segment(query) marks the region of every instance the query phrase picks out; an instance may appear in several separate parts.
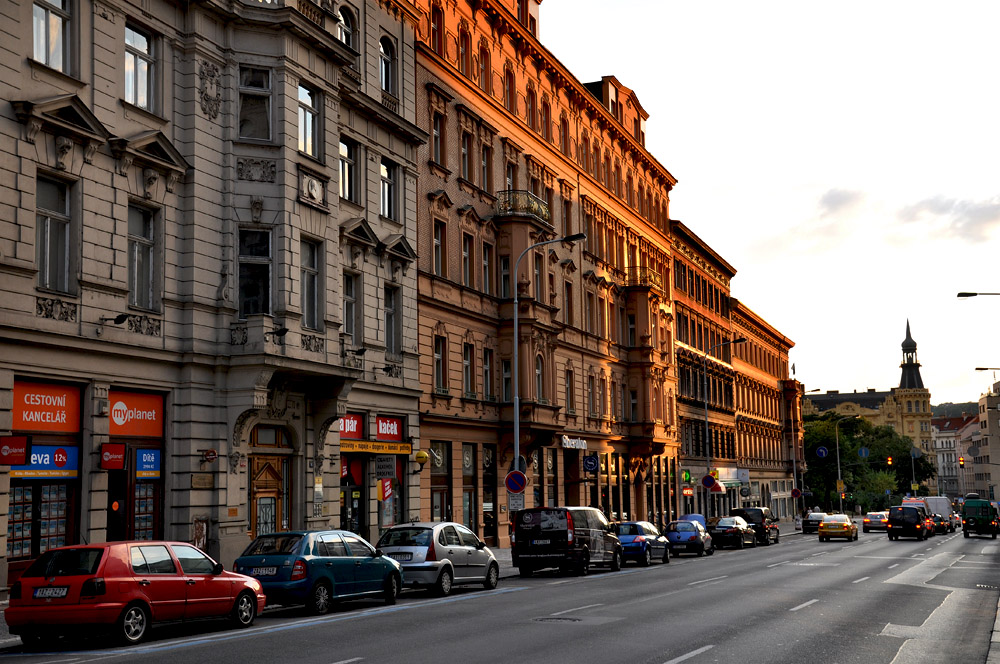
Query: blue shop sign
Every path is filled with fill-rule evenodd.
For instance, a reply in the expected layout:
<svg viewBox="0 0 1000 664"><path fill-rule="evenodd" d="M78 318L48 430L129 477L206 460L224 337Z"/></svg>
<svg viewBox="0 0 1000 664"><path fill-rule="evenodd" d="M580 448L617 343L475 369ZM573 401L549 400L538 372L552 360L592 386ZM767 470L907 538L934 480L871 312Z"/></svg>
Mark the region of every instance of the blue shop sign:
<svg viewBox="0 0 1000 664"><path fill-rule="evenodd" d="M161 450L155 449L135 449L136 459L136 478L140 479L161 478Z"/></svg>
<svg viewBox="0 0 1000 664"><path fill-rule="evenodd" d="M10 476L20 478L78 478L79 460L79 451L77 447L65 445L56 446L32 445L28 464L11 466L10 471Z"/></svg>

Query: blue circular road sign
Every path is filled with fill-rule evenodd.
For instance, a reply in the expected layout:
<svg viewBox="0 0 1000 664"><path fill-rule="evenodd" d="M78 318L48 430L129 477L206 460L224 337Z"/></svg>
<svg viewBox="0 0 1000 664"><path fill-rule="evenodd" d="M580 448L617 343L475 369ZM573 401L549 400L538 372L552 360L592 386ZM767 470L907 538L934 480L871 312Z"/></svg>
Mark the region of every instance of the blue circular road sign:
<svg viewBox="0 0 1000 664"><path fill-rule="evenodd" d="M701 481L702 485L706 488L712 488L716 483L716 478L712 474L708 474L703 477Z"/></svg>
<svg viewBox="0 0 1000 664"><path fill-rule="evenodd" d="M863 459L869 457L870 452L869 448L863 446L859 448L858 453L859 457Z"/></svg>
<svg viewBox="0 0 1000 664"><path fill-rule="evenodd" d="M826 447L822 446L819 446L816 451L817 455L821 458L824 458L828 456L829 452L829 451Z"/></svg>
<svg viewBox="0 0 1000 664"><path fill-rule="evenodd" d="M523 472L516 470L512 470L505 476L505 486L510 493L518 494L524 492L527 482L527 478Z"/></svg>

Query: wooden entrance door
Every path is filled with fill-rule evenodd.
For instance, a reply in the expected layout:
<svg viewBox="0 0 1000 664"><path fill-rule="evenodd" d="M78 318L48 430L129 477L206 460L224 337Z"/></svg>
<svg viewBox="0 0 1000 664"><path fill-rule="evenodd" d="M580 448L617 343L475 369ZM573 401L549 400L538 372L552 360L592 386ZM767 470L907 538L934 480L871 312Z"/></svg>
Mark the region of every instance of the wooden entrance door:
<svg viewBox="0 0 1000 664"><path fill-rule="evenodd" d="M284 485L288 460L285 456L250 455L251 476L249 501L251 538L268 533L288 530L288 524L285 518L286 511L285 498L288 489Z"/></svg>

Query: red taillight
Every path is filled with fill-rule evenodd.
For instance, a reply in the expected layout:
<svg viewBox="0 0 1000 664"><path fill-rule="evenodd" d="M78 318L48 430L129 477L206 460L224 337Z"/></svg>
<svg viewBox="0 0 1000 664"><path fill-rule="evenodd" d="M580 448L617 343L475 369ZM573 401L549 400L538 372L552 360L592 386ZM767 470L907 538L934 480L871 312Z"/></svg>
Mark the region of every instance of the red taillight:
<svg viewBox="0 0 1000 664"><path fill-rule="evenodd" d="M866 518L864 520L863 518L863 523L870 523L870 519Z"/></svg>
<svg viewBox="0 0 1000 664"><path fill-rule="evenodd" d="M293 581L302 579L307 576L307 570L305 562L298 559L293 565L290 580Z"/></svg>
<svg viewBox="0 0 1000 664"><path fill-rule="evenodd" d="M21 591L22 589L20 581L16 581L11 587L9 591L9 599L21 599Z"/></svg>
<svg viewBox="0 0 1000 664"><path fill-rule="evenodd" d="M431 537L427 550L425 557L425 561L429 562L436 561L436 552L435 543L433 537ZM512 537L512 544L513 542L513 535Z"/></svg>
<svg viewBox="0 0 1000 664"><path fill-rule="evenodd" d="M236 572L240 572L238 571L240 570L236 569L236 563L233 563L233 571Z"/></svg>
<svg viewBox="0 0 1000 664"><path fill-rule="evenodd" d="M920 523L919 525L918 523L916 526L917 529L920 529L921 527Z"/></svg>
<svg viewBox="0 0 1000 664"><path fill-rule="evenodd" d="M570 511L566 511L567 527L567 543L573 543L574 539L574 524L572 514Z"/></svg>
<svg viewBox="0 0 1000 664"><path fill-rule="evenodd" d="M106 591L106 586L104 578L97 577L85 580L81 587L80 595L83 596L90 597L104 595Z"/></svg>
<svg viewBox="0 0 1000 664"><path fill-rule="evenodd" d="M694 541L697 539L697 535L690 535L688 538L689 541Z"/></svg>
<svg viewBox="0 0 1000 664"><path fill-rule="evenodd" d="M633 543L643 543L646 541L644 536L640 535L638 536L637 536L633 539Z"/></svg>
<svg viewBox="0 0 1000 664"><path fill-rule="evenodd" d="M733 528L729 528L724 532L729 533L734 533L737 531Z"/></svg>

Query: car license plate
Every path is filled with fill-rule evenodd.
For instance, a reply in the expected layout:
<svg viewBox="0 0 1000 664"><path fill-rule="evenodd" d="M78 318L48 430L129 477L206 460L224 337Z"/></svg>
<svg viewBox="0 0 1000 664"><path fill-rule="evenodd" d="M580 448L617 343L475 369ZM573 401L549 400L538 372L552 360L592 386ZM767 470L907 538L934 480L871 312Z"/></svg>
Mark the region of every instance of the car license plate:
<svg viewBox="0 0 1000 664"><path fill-rule="evenodd" d="M535 539L537 540L533 540L533 544L536 545L547 545L551 544L551 540L549 539Z"/></svg>
<svg viewBox="0 0 1000 664"><path fill-rule="evenodd" d="M411 561L412 559L412 554L407 552L408 553L390 553L389 557L395 560L402 562Z"/></svg>
<svg viewBox="0 0 1000 664"><path fill-rule="evenodd" d="M61 598L66 597L68 591L68 587L39 587L34 590L33 598Z"/></svg>
<svg viewBox="0 0 1000 664"><path fill-rule="evenodd" d="M259 576L272 576L276 575L277 571L277 567L259 567L251 569L251 575L256 577Z"/></svg>

